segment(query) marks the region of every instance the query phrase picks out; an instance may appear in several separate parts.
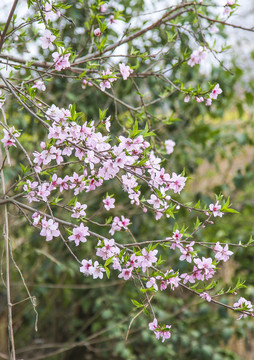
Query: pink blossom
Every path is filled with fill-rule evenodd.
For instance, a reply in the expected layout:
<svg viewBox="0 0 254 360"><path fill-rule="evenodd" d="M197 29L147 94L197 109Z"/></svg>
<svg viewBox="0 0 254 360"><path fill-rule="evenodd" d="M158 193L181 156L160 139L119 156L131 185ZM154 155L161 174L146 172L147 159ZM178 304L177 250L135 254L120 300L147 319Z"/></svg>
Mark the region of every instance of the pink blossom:
<svg viewBox="0 0 254 360"><path fill-rule="evenodd" d="M130 75L131 74L133 73L133 68L132 70L129 66L122 63L119 64L119 65L121 76L122 74L123 80L127 80L127 79Z"/></svg>
<svg viewBox="0 0 254 360"><path fill-rule="evenodd" d="M169 188L175 191L173 192L176 193L180 194L180 193L184 187L185 186L186 178L181 176L182 175L177 175L177 174L173 172L172 176L170 180L170 183Z"/></svg>
<svg viewBox="0 0 254 360"><path fill-rule="evenodd" d="M245 311L253 312L253 306L250 301L249 301L242 297L240 297L240 298L237 302L233 304L233 306L235 309L239 309L243 307L247 307L247 309ZM247 316L247 314L241 314L239 318L236 320L240 320L242 318L246 318Z"/></svg>
<svg viewBox="0 0 254 360"><path fill-rule="evenodd" d="M229 6L225 6L223 13L223 15L227 17L228 16L230 15L230 10Z"/></svg>
<svg viewBox="0 0 254 360"><path fill-rule="evenodd" d="M115 208L114 202L115 204L115 199L113 197L107 196L106 199L103 200L104 206L107 211L108 211L113 208Z"/></svg>
<svg viewBox="0 0 254 360"><path fill-rule="evenodd" d="M212 264L212 258L208 258L202 257L202 260L198 258L195 258L194 261L197 266L198 269L202 270L202 273L200 274L196 273L197 280L200 275L201 279L204 275L206 279L207 280L213 276L214 275L214 271L215 265Z"/></svg>
<svg viewBox="0 0 254 360"><path fill-rule="evenodd" d="M184 99L184 102L187 103L190 101L190 96L191 95L187 94Z"/></svg>
<svg viewBox="0 0 254 360"><path fill-rule="evenodd" d="M106 88L109 89L111 88L111 85L109 81L107 80L102 80L104 81L100 82L100 86L103 92L104 91L105 91Z"/></svg>
<svg viewBox="0 0 254 360"><path fill-rule="evenodd" d="M227 0L227 5L231 6L235 4L235 0Z"/></svg>
<svg viewBox="0 0 254 360"><path fill-rule="evenodd" d="M67 175L63 178L65 179L63 179L59 177L58 177L57 181L57 185L59 185L59 189L61 193L64 190L68 190L69 188L68 182L69 180L69 176Z"/></svg>
<svg viewBox="0 0 254 360"><path fill-rule="evenodd" d="M114 16L115 15L110 15L109 20L108 20L110 24L116 23Z"/></svg>
<svg viewBox="0 0 254 360"><path fill-rule="evenodd" d="M46 87L43 81L39 81L35 82L35 84L31 87L33 88L37 88L38 90L45 91L46 89Z"/></svg>
<svg viewBox="0 0 254 360"><path fill-rule="evenodd" d="M98 261L95 261L93 266L91 270L91 271L93 278L94 279L98 278L102 279L103 278L103 274L105 271L105 269L99 265Z"/></svg>
<svg viewBox="0 0 254 360"><path fill-rule="evenodd" d="M160 208L161 202L160 200L156 195L152 194L149 201L148 199L147 201L148 203L154 206L152 207L155 209L156 209Z"/></svg>
<svg viewBox="0 0 254 360"><path fill-rule="evenodd" d="M216 216L222 217L223 215L224 214L220 211L221 207L221 204L220 206L217 200L216 204L210 204L209 207L210 211L212 211L214 217L218 217Z"/></svg>
<svg viewBox="0 0 254 360"><path fill-rule="evenodd" d="M57 52L55 52L51 55L53 56L53 60L55 64L55 67L57 71L61 71L63 69L69 68L70 66L69 58L71 54L70 53L64 54L60 54Z"/></svg>
<svg viewBox="0 0 254 360"><path fill-rule="evenodd" d="M114 235L115 231L120 231L121 229L121 225L119 217L115 216L117 217L114 217L111 227L110 231L108 232L112 235Z"/></svg>
<svg viewBox="0 0 254 360"><path fill-rule="evenodd" d="M120 270L122 270L121 265L119 258L115 257L113 258L113 262L112 266L114 270L122 271Z"/></svg>
<svg viewBox="0 0 254 360"><path fill-rule="evenodd" d="M100 37L102 34L101 30L99 29L101 28L97 28L94 30L94 34L96 37Z"/></svg>
<svg viewBox="0 0 254 360"><path fill-rule="evenodd" d="M73 233L72 235L68 237L69 241L74 241L76 246L78 246L80 242L86 243L85 242L87 241L86 237L90 235L89 230L88 232L88 227L85 227L83 223L81 223L80 226L76 227L73 229Z"/></svg>
<svg viewBox="0 0 254 360"><path fill-rule="evenodd" d="M203 102L204 100L205 99L201 96L195 96L196 101L199 103Z"/></svg>
<svg viewBox="0 0 254 360"><path fill-rule="evenodd" d="M132 189L138 186L138 183L136 179L133 175L129 174L125 175L122 175L123 189L128 192L132 192Z"/></svg>
<svg viewBox="0 0 254 360"><path fill-rule="evenodd" d="M166 330L171 328L171 325L166 325L164 330L163 328L160 332L160 336L162 340L162 344L167 338L168 340L171 336L171 334L169 330Z"/></svg>
<svg viewBox="0 0 254 360"><path fill-rule="evenodd" d="M156 255L158 252L158 250L147 251L146 249L142 249L142 255L140 261L143 273L144 272L145 272L147 268L152 266L152 264L157 262L157 258Z"/></svg>
<svg viewBox="0 0 254 360"><path fill-rule="evenodd" d="M56 39L56 35L55 37L51 32L52 31L46 30L45 30L43 35L40 39L40 40L42 44L42 48L45 49L49 48L49 50L53 50L54 49L54 45L51 43Z"/></svg>
<svg viewBox="0 0 254 360"><path fill-rule="evenodd" d="M72 215L70 216L74 218L79 218L85 216L86 216L86 212L85 211L87 207L87 205L86 204L82 204L82 206L80 202L77 202L74 207L72 211L73 211Z"/></svg>
<svg viewBox="0 0 254 360"><path fill-rule="evenodd" d="M129 224L130 224L130 220L127 218L125 218L122 214L121 218L120 223L119 221L120 226L124 228L126 230Z"/></svg>
<svg viewBox="0 0 254 360"><path fill-rule="evenodd" d="M194 265L192 273L189 279L188 280L189 282L193 282L194 284L196 278L198 280L204 281L205 276L204 271L203 271L199 269L195 266ZM206 278L208 279L212 277L214 273L214 270L213 272L212 270L210 275L210 271L206 274Z"/></svg>
<svg viewBox="0 0 254 360"><path fill-rule="evenodd" d="M153 151L151 151L149 155L149 159L146 164L146 166L147 166L153 169L159 170L160 168L161 159L159 157L155 157Z"/></svg>
<svg viewBox="0 0 254 360"><path fill-rule="evenodd" d="M232 251L228 250L228 244L226 244L224 248L221 246L219 242L217 242L213 249L216 255L215 254L215 258L219 261L223 260L224 262L228 261L229 257L234 254L233 253Z"/></svg>
<svg viewBox="0 0 254 360"><path fill-rule="evenodd" d="M183 234L178 231L180 230L176 230L173 234L173 238L176 242L180 242L181 237L182 239Z"/></svg>
<svg viewBox="0 0 254 360"><path fill-rule="evenodd" d="M12 137L10 133L10 132L6 131L8 130L3 129L4 135L3 139L1 139L1 143L2 142L4 147L6 148L8 147L15 146L16 148L15 142L15 138Z"/></svg>
<svg viewBox="0 0 254 360"><path fill-rule="evenodd" d="M62 152L59 148L54 147L56 146L51 146L50 150L50 154L53 154L57 164L59 165L62 161L63 162Z"/></svg>
<svg viewBox="0 0 254 360"><path fill-rule="evenodd" d="M111 83L117 80L117 78L115 77L111 77L109 76L113 74L112 73L108 68L107 70L102 72L102 76L104 77L108 77L105 79L104 78L102 82L100 82L100 86L103 92L107 88L111 88Z"/></svg>
<svg viewBox="0 0 254 360"><path fill-rule="evenodd" d="M200 64L202 60L204 60L206 58L207 54L207 49L202 47L199 47L198 50L194 50L187 64L192 67L196 64Z"/></svg>
<svg viewBox="0 0 254 360"><path fill-rule="evenodd" d="M163 291L167 289L168 285L168 281L164 279L164 278L160 276L156 276L156 278L160 283L160 290Z"/></svg>
<svg viewBox="0 0 254 360"><path fill-rule="evenodd" d="M110 15L110 16L108 20L109 23L112 24L116 24L117 22L115 19L114 15Z"/></svg>
<svg viewBox="0 0 254 360"><path fill-rule="evenodd" d="M153 322L149 323L149 330L154 331L155 331L158 326L158 322L156 318L154 318Z"/></svg>
<svg viewBox="0 0 254 360"><path fill-rule="evenodd" d="M52 176L49 188L50 192L56 189L57 187L57 174L53 174L53 176Z"/></svg>
<svg viewBox="0 0 254 360"><path fill-rule="evenodd" d="M175 276L171 277L167 280L167 284L170 284L171 289L174 290L177 286L178 288L179 284L180 280L181 280L179 276L175 274ZM172 272L173 272L173 270L169 271Z"/></svg>
<svg viewBox="0 0 254 360"><path fill-rule="evenodd" d="M211 302L211 296L206 292L204 292L200 294L200 297L208 301L209 302Z"/></svg>
<svg viewBox="0 0 254 360"><path fill-rule="evenodd" d="M54 238L52 237L57 237L60 235L60 231L58 229L58 223L53 221L53 219L46 220L48 219L45 218L41 220L41 224L42 228L40 234L42 236L46 236L46 241L50 241Z"/></svg>
<svg viewBox="0 0 254 360"><path fill-rule="evenodd" d="M174 149L175 143L173 140L169 139L165 141L166 150L167 154L169 154L173 153Z"/></svg>
<svg viewBox="0 0 254 360"><path fill-rule="evenodd" d="M222 91L220 87L219 88L219 84L216 84L210 95L210 98L216 100L218 95L222 93Z"/></svg>
<svg viewBox="0 0 254 360"><path fill-rule="evenodd" d="M107 7L104 5L106 4L102 4L100 7L100 12L104 13L105 11L106 13Z"/></svg>
<svg viewBox="0 0 254 360"><path fill-rule="evenodd" d="M133 268L137 268L141 266L141 261L142 257L140 256L138 256L134 254L132 254L129 260L126 265Z"/></svg>
<svg viewBox="0 0 254 360"><path fill-rule="evenodd" d="M147 281L146 286L147 288L151 288L153 287L155 291L158 291L158 285L156 283L156 279L153 277L152 277Z"/></svg>
<svg viewBox="0 0 254 360"><path fill-rule="evenodd" d="M175 247L181 248L180 241L183 235L183 234L178 231L180 230L176 230L173 234L173 238L175 241L176 242L172 242L172 244L170 248L170 249L175 250ZM170 240L172 239L170 238L166 238Z"/></svg>
<svg viewBox="0 0 254 360"><path fill-rule="evenodd" d="M33 163L34 161L35 165L36 163L40 166L41 164L46 165L48 165L51 161L52 160L56 158L57 157L53 154L51 154L48 150L44 150L40 153L36 151L33 153L34 157Z"/></svg>
<svg viewBox="0 0 254 360"><path fill-rule="evenodd" d="M134 269L130 268L126 268L128 269L122 269L121 273L117 276L120 278L124 278L122 279L126 280L130 279L132 275L132 270Z"/></svg>
<svg viewBox="0 0 254 360"><path fill-rule="evenodd" d="M33 224L35 227L39 225L41 221L41 216L38 212L34 212L36 213L33 213L32 217L33 221Z"/></svg>
<svg viewBox="0 0 254 360"><path fill-rule="evenodd" d="M52 2L51 1L46 3L45 4L43 11L45 18L45 19L48 24L49 19L50 21L54 20L55 16L55 13L52 8L52 4L51 4ZM59 13L60 12L57 12L57 16L60 16Z"/></svg>
<svg viewBox="0 0 254 360"><path fill-rule="evenodd" d="M85 80L87 79L82 79L82 88L85 89L86 87L86 85L90 86L94 86L93 85L90 81Z"/></svg>
<svg viewBox="0 0 254 360"><path fill-rule="evenodd" d="M104 240L104 246L102 247L97 248L96 255L100 257L104 260L106 260L110 258L115 255L119 254L120 250L115 244L114 239L109 239L111 240L105 239ZM100 246L101 244L100 240L97 245Z"/></svg>
<svg viewBox="0 0 254 360"><path fill-rule="evenodd" d="M166 341L165 340L165 339L169 339L171 336L171 334L169 330L167 330L171 328L171 325L166 325L163 327L159 326L156 318L154 318L153 322L149 323L149 330L153 331L156 337L156 339L158 339L162 338L162 342Z"/></svg>
<svg viewBox="0 0 254 360"><path fill-rule="evenodd" d="M115 158L114 163L114 167L120 168L123 169L125 165L129 165L128 164L129 157L123 152L120 152L118 156Z"/></svg>
<svg viewBox="0 0 254 360"><path fill-rule="evenodd" d="M47 199L50 195L50 185L47 183L42 183L42 184L38 186L38 190L37 195L39 197L41 197L44 202L47 202Z"/></svg>
<svg viewBox="0 0 254 360"><path fill-rule="evenodd" d="M80 268L80 272L84 273L84 275L89 276L87 275L92 275L93 268L92 264L92 260L91 259L87 261L88 260L83 259L82 262L82 266Z"/></svg>
<svg viewBox="0 0 254 360"><path fill-rule="evenodd" d="M204 101L206 101L206 106L211 106L212 102L211 98L208 98Z"/></svg>
<svg viewBox="0 0 254 360"><path fill-rule="evenodd" d="M186 245L186 246L184 249L181 245L180 250L182 254L179 259L181 261L185 260L190 263L191 263L192 259L192 254L191 254L193 251L193 247L195 243L193 240L190 244Z"/></svg>
<svg viewBox="0 0 254 360"><path fill-rule="evenodd" d="M74 193L75 197L77 195L85 189L85 181L82 179L84 179L84 175L80 175L80 176L75 172L74 172L72 177L69 177L70 183L69 187L72 189L75 188Z"/></svg>
<svg viewBox="0 0 254 360"><path fill-rule="evenodd" d="M202 257L202 260L198 258L195 258L194 261L197 265L197 266L199 269L203 269L208 270L209 268L213 268L216 266L212 265L212 258L208 258Z"/></svg>
<svg viewBox="0 0 254 360"><path fill-rule="evenodd" d="M155 219L158 220L163 216L163 212L161 211L159 211L155 210Z"/></svg>
<svg viewBox="0 0 254 360"><path fill-rule="evenodd" d="M13 127L8 128L8 132L7 130L3 129L4 135L3 139L1 139L1 143L2 142L4 147L7 148L12 146L16 147L15 142L15 138L19 137L20 135L19 131L15 129L14 125Z"/></svg>
<svg viewBox="0 0 254 360"><path fill-rule="evenodd" d="M110 131L111 123L110 121L111 115L110 116L106 118L105 123L105 127L108 132Z"/></svg>
<svg viewBox="0 0 254 360"><path fill-rule="evenodd" d="M218 27L214 24L210 27L210 32L213 34L220 32L219 31Z"/></svg>
<svg viewBox="0 0 254 360"><path fill-rule="evenodd" d="M188 283L186 282L195 283L195 276L193 276L193 274L190 275L186 273L184 273L180 276L183 280L183 284L184 284Z"/></svg>

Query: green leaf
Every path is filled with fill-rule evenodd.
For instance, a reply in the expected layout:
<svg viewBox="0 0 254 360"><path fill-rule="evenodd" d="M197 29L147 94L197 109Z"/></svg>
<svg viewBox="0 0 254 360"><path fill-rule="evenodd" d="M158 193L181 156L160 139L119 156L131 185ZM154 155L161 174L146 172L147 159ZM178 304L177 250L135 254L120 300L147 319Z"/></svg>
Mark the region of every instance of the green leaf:
<svg viewBox="0 0 254 360"><path fill-rule="evenodd" d="M107 277L109 280L110 276L110 271L105 265L104 268L106 272Z"/></svg>
<svg viewBox="0 0 254 360"><path fill-rule="evenodd" d="M29 171L29 167L25 167L24 165L20 163L20 166L22 170L23 174L24 174Z"/></svg>
<svg viewBox="0 0 254 360"><path fill-rule="evenodd" d="M131 301L136 308L140 308L144 306L145 305L141 304L137 301L133 299L131 299Z"/></svg>
<svg viewBox="0 0 254 360"><path fill-rule="evenodd" d="M106 116L107 109L103 110L103 112L100 108L99 111L99 118L101 122Z"/></svg>
<svg viewBox="0 0 254 360"><path fill-rule="evenodd" d="M115 256L110 257L112 258L107 259L104 265L105 266L107 267L111 262L112 264L113 258Z"/></svg>

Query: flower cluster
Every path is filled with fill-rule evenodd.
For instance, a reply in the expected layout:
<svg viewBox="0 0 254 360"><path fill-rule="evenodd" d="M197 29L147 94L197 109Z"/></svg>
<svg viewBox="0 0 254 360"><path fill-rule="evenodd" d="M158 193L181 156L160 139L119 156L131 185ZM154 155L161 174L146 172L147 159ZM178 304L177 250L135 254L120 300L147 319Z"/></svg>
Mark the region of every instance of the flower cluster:
<svg viewBox="0 0 254 360"><path fill-rule="evenodd" d="M199 47L198 49L193 51L190 58L187 63L188 65L192 67L197 64L199 64L206 58L207 54L207 49L203 47Z"/></svg>
<svg viewBox="0 0 254 360"><path fill-rule="evenodd" d="M93 191L99 187L106 181L113 179L117 176L121 183L123 191L127 193L131 203L154 212L157 220L168 211L171 201L170 191L178 195L185 186L186 178L173 172L171 176L161 165L161 159L155 155L153 151L147 151L151 144L141 135L131 137L119 136L116 143L112 143L108 135L103 135L95 125L94 121L79 123L72 120L76 113L71 109L61 109L53 105L46 112L46 119L49 123L48 130L48 142L41 142L41 152L33 152L35 168L38 173L53 163L60 165L66 161L77 161L84 165L78 171L60 178L56 172L48 178L40 181L27 180L23 187L29 202L37 201L48 202L51 196L66 191L72 191L76 198L80 193ZM119 279L128 280L141 277L145 284L147 291L162 291L168 288L173 290L182 284L193 283L210 279L215 275L216 266L219 261L227 261L233 252L229 250L227 244L223 247L218 241L212 249L215 254L215 259L203 257L199 258L195 249L195 241L184 242L184 233L176 229L171 236L165 239L170 243L170 249L180 251L179 260L193 265L190 272L181 274L170 269L159 273L155 268L158 261L158 250L150 247L131 251L116 242L114 238L109 239L100 236L96 247L96 256L106 262L104 266L95 261L83 259L80 271L86 275L102 279L109 265L117 272ZM77 246L81 243L86 243L88 238L95 234L82 222L86 220L87 205L76 200L68 208L72 217L80 223L74 226L69 232L68 240ZM33 225L41 228L41 236L45 236L47 242L61 235L58 223L53 219L48 219L35 212L33 218ZM109 221L109 233L112 237L117 232L122 230L129 231L130 219L121 214ZM164 340L170 338L169 326L159 327L156 319L149 326L158 338ZM115 209L115 196L107 194L100 200L106 211ZM209 212L203 211L206 216L222 217L221 206L217 200L216 204L209 204ZM150 189L149 197L143 195L142 180ZM199 296L210 302L213 298L204 290ZM169 140L164 145L173 148L175 144ZM101 123L105 125L111 120L108 118Z"/></svg>
<svg viewBox="0 0 254 360"><path fill-rule="evenodd" d="M209 302L211 302L211 296L206 292L204 292L200 294L200 297L204 299Z"/></svg>
<svg viewBox="0 0 254 360"><path fill-rule="evenodd" d="M171 336L171 334L169 330L171 327L171 325L159 326L156 318L154 318L153 322L149 323L149 330L153 331L156 337L156 339L162 339L162 343L166 340L164 339L169 339Z"/></svg>
<svg viewBox="0 0 254 360"><path fill-rule="evenodd" d="M58 52L54 52L52 55L54 63L55 63L55 67L57 71L62 71L60 70L68 68L70 67L69 56L70 58L70 53L64 54L62 54Z"/></svg>
<svg viewBox="0 0 254 360"><path fill-rule="evenodd" d="M42 45L41 45L43 49L48 49L49 47L49 50L53 50L54 48L53 41L57 38L49 30L45 30L43 35L40 39Z"/></svg>
<svg viewBox="0 0 254 360"><path fill-rule="evenodd" d="M222 89L221 89L219 84L217 83L214 87L212 91L204 97L199 95L196 95L195 98L196 102L201 103L205 101L207 107L212 105L212 100L217 100L218 95L222 93ZM190 96L191 95L187 94L184 99L184 102L187 103L190 101Z"/></svg>
<svg viewBox="0 0 254 360"><path fill-rule="evenodd" d="M215 258L219 261L224 261L224 262L228 261L230 256L233 255L233 252L228 249L228 244L226 244L224 248L217 242L213 249L215 253Z"/></svg>
<svg viewBox="0 0 254 360"><path fill-rule="evenodd" d="M101 279L103 278L103 274L105 271L105 269L100 265L99 265L98 261L95 261L93 265L92 262L92 260L82 260L82 265L80 268L80 272L82 272L85 276L92 275L94 280L95 279L99 278Z"/></svg>
<svg viewBox="0 0 254 360"><path fill-rule="evenodd" d="M13 127L8 128L8 131L4 129L3 128L4 136L1 140L1 143L2 141L4 147L7 148L12 146L16 147L15 142L15 138L19 137L20 135L19 131L15 129L14 125Z"/></svg>
<svg viewBox="0 0 254 360"><path fill-rule="evenodd" d="M169 154L173 153L174 149L175 143L173 140L169 139L165 141L165 143L166 153Z"/></svg>
<svg viewBox="0 0 254 360"><path fill-rule="evenodd" d="M160 164L161 160L152 153L146 152L150 145L141 135L131 138L120 136L118 145L110 145L108 136L103 136L101 132L97 131L94 122L86 123L79 125L71 119L70 109L60 109L53 104L46 112L47 119L51 121L48 131L48 143L41 143L42 152L33 152L36 172L42 171L42 166L49 166L54 160L58 166L63 163L65 158L75 158L86 165L81 173L74 172L70 175L66 175L63 179L54 173L50 181L45 181L40 184L28 180L24 188L30 202L40 200L47 201L52 192L57 190L62 191L73 190L75 196L84 191L89 192L102 185L104 181L110 180L117 176L121 179L123 190L127 193L132 204L140 205L141 192L139 183L139 179L145 176L151 189L158 189L162 195L160 197L154 192L147 201L154 211L158 220L163 214L167 214L170 198L169 191L180 194L185 185L186 178L173 172L171 177ZM129 223L116 217L113 221L111 231L112 235L122 227L126 228ZM102 201L107 210L114 208L114 198L108 197ZM144 199L142 206L146 207ZM142 166L138 165L142 160ZM67 142L67 146L62 145Z"/></svg>
<svg viewBox="0 0 254 360"><path fill-rule="evenodd" d="M85 243L87 240L87 236L91 235L90 234L87 226L86 228L82 222L80 225L80 226L74 228L73 230L73 234L68 237L69 241L74 241L76 246L78 246L80 242Z"/></svg>
<svg viewBox="0 0 254 360"><path fill-rule="evenodd" d="M102 34L101 30L99 29L101 28L97 28L94 30L94 34L96 37L100 37Z"/></svg>
<svg viewBox="0 0 254 360"><path fill-rule="evenodd" d="M40 234L41 236L45 236L46 237L46 241L50 241L54 238L52 237L57 237L60 235L60 231L58 229L58 223L53 221L53 219L46 220L48 219L44 218L42 219L41 220L41 226L42 228ZM38 216L36 217L35 215L36 222L38 225ZM38 214L33 214L36 215Z"/></svg>
<svg viewBox="0 0 254 360"><path fill-rule="evenodd" d="M111 77L112 73L108 68L107 70L102 72L102 76L105 77L106 77L101 83L100 81L100 86L102 91L105 91L106 88L109 89L111 88L111 83L117 80L117 78L115 76Z"/></svg>
<svg viewBox="0 0 254 360"><path fill-rule="evenodd" d="M119 66L120 72L123 78L123 80L127 80L127 79L133 72L133 68L132 70L129 66L122 63L120 63Z"/></svg>
<svg viewBox="0 0 254 360"><path fill-rule="evenodd" d="M217 200L216 204L211 204L210 203L209 208L212 213L214 217L218 217L216 216L222 217L223 215L224 214L220 211L221 207L221 204L220 206Z"/></svg>
<svg viewBox="0 0 254 360"><path fill-rule="evenodd" d="M125 19L125 11L109 8L108 14L104 14L110 6L102 1L87 6L86 17L93 16L85 22L86 33L79 45L77 38L85 29L76 28L75 39L70 36L56 39L65 20L72 22L64 13L70 6L48 0L43 0L35 20L45 25L45 30L33 33L43 49L40 53L53 58L53 63L42 59L20 64L27 78L15 86L21 77L11 78L1 86L21 99L25 108L38 106L37 119L42 121L47 132L45 141L40 142L40 148L31 155L24 151L30 166L22 167L23 173L17 184L23 188L18 196L29 202L30 207L21 202L17 206L33 213L31 222L46 242L51 242L55 238L60 237L80 265L80 273L95 279L101 279L114 270L116 275L122 282L132 280L141 285L141 289L152 311L153 320L148 326L155 336L163 342L171 337L171 325L159 325L147 294L167 290L171 292L180 287L188 289L208 302L218 303L216 289L210 281L214 276L219 262L227 262L233 254L228 245L218 242L204 244L196 239L196 232L213 222L211 218L221 218L227 210L227 205L216 203L200 209L178 199L188 180L183 173L167 172L163 155L173 154L176 143L171 139L161 140L153 132L153 116L157 116L157 109L150 111L151 106L178 91L185 94L184 102L188 103L192 97L198 103L205 103L208 107L222 92L219 83L212 85L208 91L201 91L199 85L195 88L189 83L185 89L182 79L177 79L178 68L182 64L175 59L185 59L185 54L163 57L176 41L167 41L159 52L152 54L147 46L142 51L143 45L138 43L140 36L146 37L146 33L156 31L165 23L165 15L157 22L141 29L128 28L121 39L116 39L117 27L106 36L106 30L119 19ZM82 88L93 87L94 91L103 91L102 99L109 97L110 102L105 102L111 112L113 105L118 103L128 109L127 121L117 118L118 110L115 106L115 117L124 130L123 134L110 133L111 117L106 115L107 110L99 110L99 119L89 121L84 114L75 112L75 105L65 108L60 108L53 104L49 108L46 102L38 99L37 90L46 91L46 83L55 76L70 84L73 79L80 81ZM134 217L125 204L136 206L140 212L151 213L157 221L163 216L172 220L178 211L198 211L199 217L194 228L188 234L184 224L180 229L175 222L174 230L163 240L145 239L141 242L136 241L131 222ZM135 99L133 107L128 104L129 98L123 101L117 98L118 92L107 92L118 79L125 81L130 78L140 98ZM2 124L4 136L1 140L5 148L19 145L22 151L22 144L16 139L21 135L15 128ZM199 20L202 44L209 44L205 39L205 33L214 34L220 30L210 18L201 16ZM187 63L191 68L202 63L208 56L208 48L201 46L192 52ZM241 318L254 311L251 302L242 297L230 307L241 312ZM154 84L158 82L152 96L140 93L148 88L142 82L142 78L150 76ZM191 25L187 26L188 19L184 13L191 10L192 3L179 5L185 18L185 27L178 30L192 34ZM169 256L172 252L180 265L178 270L174 264L159 266L164 262L162 248ZM121 194L112 194L113 190L108 185L108 180L118 184L123 194L124 206L119 206ZM234 9L235 0L225 0L224 15L228 16ZM91 198L98 189L97 205L92 215ZM92 250L97 259L83 259L83 251ZM10 32L10 38L17 30L23 40L19 25L15 27L13 17L13 28ZM198 246L204 246L210 255L200 254ZM4 197L3 204L9 199L14 205L17 197ZM119 46L126 44L127 53L119 51ZM180 13L174 9L170 12L172 19ZM0 108L6 98L0 91ZM76 41L75 51L71 50L72 39ZM57 210L65 212L63 217L56 215ZM62 17L56 26L52 22L58 17ZM163 84L167 79L173 90ZM65 74L55 73L66 69L70 71ZM38 73L38 77L32 81L31 75ZM202 33L202 21L207 25ZM203 281L209 281L209 286L205 287ZM172 74L173 83L166 75ZM128 59L136 67L127 64ZM96 232L99 227L105 230ZM2 44L9 39L7 35ZM36 202L34 209L30 204ZM144 124L149 116L149 123ZM186 272L180 270L185 266Z"/></svg>
<svg viewBox="0 0 254 360"><path fill-rule="evenodd" d="M40 81L36 81L32 87L32 89L37 89L41 91L45 91L46 90L46 86L45 86L44 82L39 80Z"/></svg>
<svg viewBox="0 0 254 360"><path fill-rule="evenodd" d="M46 22L55 20L56 17L60 17L61 15L61 14L57 9L56 11L52 5L52 1L47 1L44 6L43 11L43 12Z"/></svg>
<svg viewBox="0 0 254 360"><path fill-rule="evenodd" d="M251 302L247 300L243 297L240 297L240 298L237 302L233 304L233 306L236 310L239 309L244 309L244 311L253 312L253 306ZM240 317L237 319L240 320L242 318L246 318L247 316L247 314L243 313L241 313Z"/></svg>

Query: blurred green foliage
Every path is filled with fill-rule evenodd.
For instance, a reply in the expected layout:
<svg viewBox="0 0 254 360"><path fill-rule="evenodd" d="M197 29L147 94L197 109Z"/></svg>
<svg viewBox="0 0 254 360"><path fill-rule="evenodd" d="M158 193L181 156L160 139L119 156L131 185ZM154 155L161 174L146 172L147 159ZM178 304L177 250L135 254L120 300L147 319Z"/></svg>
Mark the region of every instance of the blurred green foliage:
<svg viewBox="0 0 254 360"><path fill-rule="evenodd" d="M130 299L140 299L139 285L121 281L113 273L108 281L96 281L82 276L63 243L56 241L45 243L37 231L27 224L24 217L21 221L17 211L10 207L12 254L21 271L33 296L37 299L37 310L39 314L38 333L34 331L35 315L29 299L13 307L15 336L18 358L35 359L47 358L51 360L90 359L107 359L148 360L158 359L233 360L253 358L254 350L251 340L254 332L254 323L250 320L237 321L234 314L186 294L181 289L174 292L170 290L157 294L153 300L154 307L159 319L172 325L172 338L163 344L156 340L147 325L151 319L142 313L130 322L138 313ZM253 107L253 79L247 84L243 84L242 76L249 70L239 68L232 59L231 68L233 76L217 63L207 77L199 73L198 68L185 65L174 68L171 72L171 82L180 78L185 87L198 84L208 90L208 81L214 83L219 82L224 94L210 109L195 102L183 103L184 96L177 92L147 110L152 114L153 127L162 141L171 138L176 142L175 152L164 160L169 171L181 172L183 168L191 179L182 196L183 201L201 201L208 204L214 201L213 193L230 195L233 206L239 211L239 215L227 215L204 230L197 232L197 241L216 241L246 244L253 233L254 150ZM114 118L111 135L116 137L121 127L115 120L115 102L93 88L81 89L81 82L60 77L48 83L44 101L50 105L54 103L60 107L75 102L78 110L84 112L88 119L99 119L98 105ZM222 279L217 286L227 288L234 285L239 277L249 286L246 290L242 289L239 295L254 300L253 247L236 249L233 260L221 270ZM165 63L174 65L175 60L184 60L184 52L191 52L189 36L173 26L168 26L167 31L158 30L158 40L151 37L147 39L147 45L135 45L135 50L144 53L164 46L170 36L172 40L172 51L165 56ZM62 39L66 39L74 51L87 42L83 31L79 36L77 29L85 28L85 22L89 20L86 1L69 1L73 6L66 11L65 15L73 20L75 27L67 22L62 30ZM45 133L31 117L19 111L20 106L9 100L8 117L13 119L12 124L23 131L22 140L30 154L36 147L45 137ZM131 231L142 241L154 235L158 238L171 234L174 223L172 219L157 223L152 215L143 218L140 211L133 215ZM145 93L148 88L152 99L173 89L152 78L137 79L136 83ZM115 94L135 106L139 106L139 98L130 82L119 81L114 88ZM12 295L16 302L22 301L27 295L17 269L12 264ZM120 124L128 129L136 118L142 125L144 114L132 114L122 106L118 104L118 116ZM143 10L144 1L121 0L124 7L123 16L137 15ZM6 172L7 182L12 183L17 177L17 165L15 162ZM96 198L91 194L85 194L86 201L93 209L97 209ZM192 224L195 219L195 214L186 215L181 209L186 226ZM11 157L25 162L24 156L16 149L11 149ZM93 244L88 242L83 254L87 259L92 254ZM144 58L140 65L139 71L145 70L150 61ZM121 198L122 207L131 211L127 198ZM164 252L174 261L174 253L165 247ZM223 296L219 300L229 303L232 299L228 296ZM194 14L189 14L182 23L189 22ZM115 41L117 35L113 30L109 36ZM115 187L116 199L123 195ZM193 22L193 31L197 31L198 24ZM240 344L241 340L245 344L243 353ZM115 238L121 242L121 232ZM130 59L130 65L135 66L135 62ZM25 46L20 45L20 54Z"/></svg>

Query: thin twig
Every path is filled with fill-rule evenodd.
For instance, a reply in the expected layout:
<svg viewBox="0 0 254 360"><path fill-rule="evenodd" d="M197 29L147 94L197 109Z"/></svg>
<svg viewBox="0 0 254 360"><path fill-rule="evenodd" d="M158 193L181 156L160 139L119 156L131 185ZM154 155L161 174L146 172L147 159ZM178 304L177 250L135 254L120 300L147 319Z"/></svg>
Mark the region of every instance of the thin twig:
<svg viewBox="0 0 254 360"><path fill-rule="evenodd" d="M10 360L16 360L16 359L14 336L13 326L12 309L10 283L10 262L9 239L9 234L8 213L7 204L5 204L4 207L4 228L3 235L5 244L6 266L6 287L7 297L8 319L8 330L10 346L9 351ZM4 194L5 192L5 181L3 168L2 167L1 172L2 188ZM0 147L0 159L2 159L3 158L1 146Z"/></svg>
<svg viewBox="0 0 254 360"><path fill-rule="evenodd" d="M35 313L35 331L38 331L38 313L36 309L36 298L35 296L31 296L30 292L27 285L22 273L19 267L14 259L11 246L10 247L10 254L12 261L14 265L18 271L22 280L22 282L27 292L28 296L28 298L31 302L33 309ZM17 304L12 304L13 306Z"/></svg>
<svg viewBox="0 0 254 360"><path fill-rule="evenodd" d="M2 47L4 43L5 37L9 26L13 15L18 2L18 0L14 0L13 5L11 9L7 20L2 34L1 33L0 44L0 52L1 54Z"/></svg>

